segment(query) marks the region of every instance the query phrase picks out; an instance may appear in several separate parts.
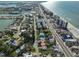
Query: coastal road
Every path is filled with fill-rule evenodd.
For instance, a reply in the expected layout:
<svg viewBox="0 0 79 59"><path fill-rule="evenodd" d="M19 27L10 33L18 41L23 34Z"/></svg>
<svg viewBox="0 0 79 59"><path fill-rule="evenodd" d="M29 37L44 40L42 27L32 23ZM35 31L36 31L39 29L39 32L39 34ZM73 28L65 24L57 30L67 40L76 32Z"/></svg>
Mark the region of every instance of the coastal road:
<svg viewBox="0 0 79 59"><path fill-rule="evenodd" d="M38 44L37 35L36 24L36 17L37 16L33 15L34 21L34 31L35 33L34 34L35 38L34 47L36 51L36 55L39 56Z"/></svg>
<svg viewBox="0 0 79 59"><path fill-rule="evenodd" d="M50 20L47 19L43 12L43 10L42 10L40 5L39 4L39 8L41 12L41 13L44 17L44 19L47 23L48 27L52 34L53 35L55 36L56 40L59 44L63 50L63 54L64 53L66 57L73 57L73 56L70 50L69 49L64 43L58 34L57 34L55 29L53 28L51 22L50 24Z"/></svg>

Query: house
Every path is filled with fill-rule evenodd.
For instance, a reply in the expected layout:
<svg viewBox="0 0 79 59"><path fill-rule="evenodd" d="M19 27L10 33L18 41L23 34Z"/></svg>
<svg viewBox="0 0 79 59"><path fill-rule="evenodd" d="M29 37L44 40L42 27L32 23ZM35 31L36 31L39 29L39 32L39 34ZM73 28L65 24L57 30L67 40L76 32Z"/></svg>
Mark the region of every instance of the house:
<svg viewBox="0 0 79 59"><path fill-rule="evenodd" d="M48 38L49 42L53 42L54 40L53 36L48 36Z"/></svg>
<svg viewBox="0 0 79 59"><path fill-rule="evenodd" d="M26 57L32 57L32 54L27 53L23 53L23 56Z"/></svg>
<svg viewBox="0 0 79 59"><path fill-rule="evenodd" d="M20 51L20 49L18 49L17 48L16 53L19 53Z"/></svg>
<svg viewBox="0 0 79 59"><path fill-rule="evenodd" d="M0 52L0 57L4 57L6 55L2 52Z"/></svg>
<svg viewBox="0 0 79 59"><path fill-rule="evenodd" d="M15 46L17 46L17 41L13 39L8 43Z"/></svg>
<svg viewBox="0 0 79 59"><path fill-rule="evenodd" d="M45 40L45 35L42 31L39 35L39 39L41 40Z"/></svg>
<svg viewBox="0 0 79 59"><path fill-rule="evenodd" d="M41 41L41 48L43 49L47 49L47 47L45 41Z"/></svg>

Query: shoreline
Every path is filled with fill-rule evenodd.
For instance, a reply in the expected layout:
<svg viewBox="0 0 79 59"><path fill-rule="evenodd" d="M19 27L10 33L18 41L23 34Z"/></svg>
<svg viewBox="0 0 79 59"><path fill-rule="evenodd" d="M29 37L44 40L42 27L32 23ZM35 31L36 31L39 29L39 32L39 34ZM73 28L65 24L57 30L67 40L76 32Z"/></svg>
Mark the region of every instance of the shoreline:
<svg viewBox="0 0 79 59"><path fill-rule="evenodd" d="M64 19L66 18L60 17L60 19L64 20L62 21L68 22L68 26L67 27L70 32L78 39L79 39L79 35L78 37L79 33L79 29L77 28L66 20Z"/></svg>
<svg viewBox="0 0 79 59"><path fill-rule="evenodd" d="M41 4L47 11L51 12L55 15L59 16L60 18L61 19L66 22L68 22L68 26L67 27L70 32L78 39L79 39L79 35L78 37L79 33L79 29L77 28L72 24L66 20L65 21L65 17L64 19L63 17L56 14Z"/></svg>

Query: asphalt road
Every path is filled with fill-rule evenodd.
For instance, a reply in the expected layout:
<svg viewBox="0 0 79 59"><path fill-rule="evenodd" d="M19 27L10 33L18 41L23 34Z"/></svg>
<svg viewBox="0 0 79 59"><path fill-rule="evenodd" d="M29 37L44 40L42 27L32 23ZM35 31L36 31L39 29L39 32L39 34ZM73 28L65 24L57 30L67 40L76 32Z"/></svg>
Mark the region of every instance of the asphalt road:
<svg viewBox="0 0 79 59"><path fill-rule="evenodd" d="M51 23L49 21L51 20L48 20L44 14L42 9L41 8L39 4L39 7L42 15L44 16L44 20L46 21L50 31L52 32L50 33L54 33L51 35L54 35L56 39L56 40L59 44L63 50L63 54L64 53L66 57L73 57L73 56L70 50L64 43L58 34L57 34L55 29L53 28Z"/></svg>
<svg viewBox="0 0 79 59"><path fill-rule="evenodd" d="M38 44L37 38L37 34L36 31L37 33L36 28L36 17L37 16L33 15L34 19L34 26L35 38L34 47L36 51L35 53L36 53L38 57L39 55L39 53Z"/></svg>

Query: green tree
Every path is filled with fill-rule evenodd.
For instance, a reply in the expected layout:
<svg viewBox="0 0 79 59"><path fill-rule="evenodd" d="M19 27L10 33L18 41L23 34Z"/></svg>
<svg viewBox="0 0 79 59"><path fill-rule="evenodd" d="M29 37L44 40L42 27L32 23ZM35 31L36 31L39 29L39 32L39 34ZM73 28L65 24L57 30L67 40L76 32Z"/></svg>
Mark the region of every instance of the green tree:
<svg viewBox="0 0 79 59"><path fill-rule="evenodd" d="M11 36L12 37L14 35L12 31L8 30L5 30L5 34Z"/></svg>
<svg viewBox="0 0 79 59"><path fill-rule="evenodd" d="M17 55L16 51L13 52L9 55L12 57L17 57L18 53Z"/></svg>

